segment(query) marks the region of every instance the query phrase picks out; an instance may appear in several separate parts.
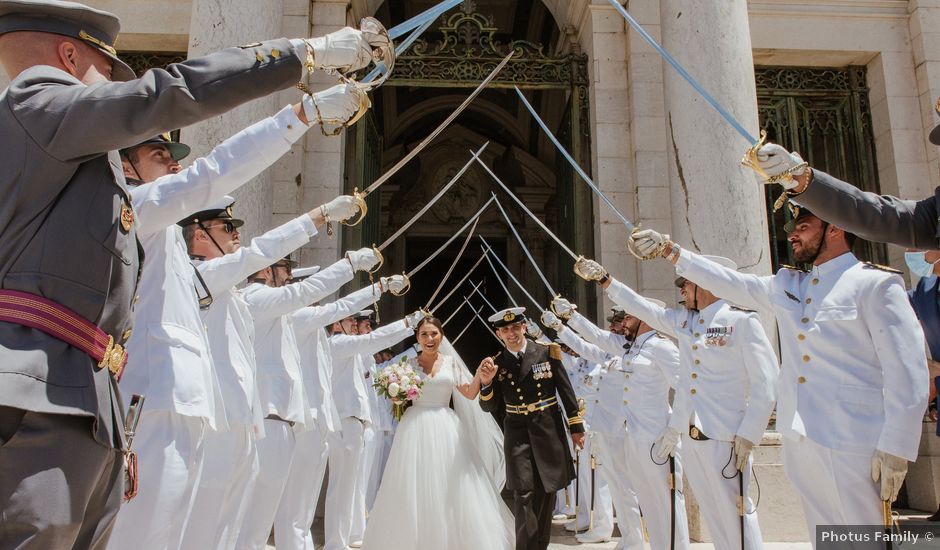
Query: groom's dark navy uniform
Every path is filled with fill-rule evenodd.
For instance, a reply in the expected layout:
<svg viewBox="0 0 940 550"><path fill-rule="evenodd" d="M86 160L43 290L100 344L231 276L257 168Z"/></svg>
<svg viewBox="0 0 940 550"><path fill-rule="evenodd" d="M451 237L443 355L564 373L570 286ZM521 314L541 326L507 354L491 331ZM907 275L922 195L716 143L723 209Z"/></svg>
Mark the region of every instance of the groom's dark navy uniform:
<svg viewBox="0 0 940 550"><path fill-rule="evenodd" d="M499 369L491 385L481 390L480 405L486 411L505 415L503 424L507 474L505 487L513 493L513 513L516 518L516 550L545 550L549 543L555 493L567 486L576 475L568 443L569 433L584 432L583 420L578 411L577 398L561 361L561 349L555 344L547 346L526 340L525 346L518 355L505 349L493 360ZM500 319L493 323L496 327L523 321L524 317L507 310ZM562 414L558 401L566 413Z"/></svg>

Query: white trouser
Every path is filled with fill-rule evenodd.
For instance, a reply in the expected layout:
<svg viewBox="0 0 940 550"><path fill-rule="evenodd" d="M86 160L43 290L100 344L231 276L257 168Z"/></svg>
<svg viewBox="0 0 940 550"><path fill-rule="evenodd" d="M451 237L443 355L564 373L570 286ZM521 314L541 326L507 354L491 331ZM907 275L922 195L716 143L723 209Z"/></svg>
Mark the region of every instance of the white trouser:
<svg viewBox="0 0 940 550"><path fill-rule="evenodd" d="M815 546L817 525L882 525L880 486L872 481L870 467L873 453L852 453L828 449L804 437L799 440L785 438L783 444L783 461L785 472L801 499L810 538Z"/></svg>
<svg viewBox="0 0 940 550"><path fill-rule="evenodd" d="M617 516L617 522L622 538L618 547L630 550L643 550L644 546L640 509L635 491L627 478L624 449L626 433L614 435L603 433L594 433L591 437L591 448L594 452L598 463L597 474L606 481ZM604 524L599 525L596 510L594 533L609 535ZM599 527L606 530L599 532Z"/></svg>
<svg viewBox="0 0 940 550"><path fill-rule="evenodd" d="M354 516L354 500L362 466L365 441L366 423L354 417L346 417L341 420L341 432L332 433L329 443L329 479L326 498L325 523L325 543L324 550L346 550L351 539Z"/></svg>
<svg viewBox="0 0 940 550"><path fill-rule="evenodd" d="M259 471L258 456L253 426L241 424L232 424L229 431L221 432L210 431L206 436L204 468L197 490L190 520L183 537L182 548L186 550L206 550L211 549L228 550L234 547L249 502L249 498Z"/></svg>
<svg viewBox="0 0 940 550"><path fill-rule="evenodd" d="M259 465L259 471L244 518L244 522L238 535L235 548L247 550L258 550L264 548L271 532L277 507L284 491L292 461L295 444L295 433L291 425L285 421L265 418L264 423L265 437L257 442Z"/></svg>
<svg viewBox="0 0 940 550"><path fill-rule="evenodd" d="M287 478L287 484L278 507L274 522L275 538L278 550L314 550L313 534L311 530L322 485L328 457L328 447L325 430L320 430L316 423L311 429L297 433L293 459Z"/></svg>
<svg viewBox="0 0 940 550"><path fill-rule="evenodd" d="M163 550L180 548L183 533L186 529L203 466L207 426L204 418L186 416L170 411L148 411L144 410L140 419L132 446L138 457L139 494L120 508L108 547L117 550Z"/></svg>
<svg viewBox="0 0 940 550"><path fill-rule="evenodd" d="M598 444L599 436L595 434L590 438L586 440L585 448L580 452L580 458L577 472L579 486L578 505L576 523L579 531L587 530L590 522L590 513L592 497L591 484L591 453L600 450L603 455L603 444ZM596 494L594 498L593 528L592 533L607 537L611 536L613 529L613 509L610 489L607 480L599 468L596 471L594 487ZM596 456L597 464L602 463L604 459L600 456Z"/></svg>
<svg viewBox="0 0 940 550"><path fill-rule="evenodd" d="M741 518L737 507L740 491L740 479L735 468L731 442L713 440L699 441L691 439L686 432L682 437L683 467L714 542L715 550L741 550ZM744 516L745 550L758 550L763 548L757 513L749 496L745 502L748 513ZM751 456L744 473L744 494L748 494L753 460Z"/></svg>
<svg viewBox="0 0 940 550"><path fill-rule="evenodd" d="M690 544L685 503L682 491L682 471L680 455L678 449L674 457L676 486L674 512L669 512L672 499L672 492L669 486L669 459L661 465L654 463L650 456L651 441L640 441L628 436L623 442L621 455L624 460L621 478L630 484L635 492L645 520L650 543L651 550L669 550L672 533L672 520L674 514L675 522L675 550L687 550Z"/></svg>
<svg viewBox="0 0 940 550"><path fill-rule="evenodd" d="M365 505L367 513L371 512L379 486L380 486L385 466L393 439L392 431L380 430L376 432L374 447L374 455L368 484L365 495Z"/></svg>
<svg viewBox="0 0 940 550"><path fill-rule="evenodd" d="M350 543L362 541L364 535L367 512L367 494L372 472L381 444L380 440L381 432L374 429L374 424L368 423L365 427L363 438L363 449L356 484L353 503L353 514L349 539Z"/></svg>

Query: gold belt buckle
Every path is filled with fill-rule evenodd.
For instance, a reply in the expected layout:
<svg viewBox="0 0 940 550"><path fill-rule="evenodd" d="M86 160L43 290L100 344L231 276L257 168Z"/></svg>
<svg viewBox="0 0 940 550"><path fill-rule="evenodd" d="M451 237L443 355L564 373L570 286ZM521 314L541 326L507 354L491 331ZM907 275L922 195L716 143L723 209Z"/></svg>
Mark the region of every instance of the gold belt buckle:
<svg viewBox="0 0 940 550"><path fill-rule="evenodd" d="M106 347L101 360L98 364L99 368L107 367L111 373L116 376L119 374L126 355L126 352L121 344L116 343L113 337L109 335L108 343Z"/></svg>
<svg viewBox="0 0 940 550"><path fill-rule="evenodd" d="M526 406L526 410L529 412L535 412L537 409L538 404L536 403L531 403L527 405Z"/></svg>

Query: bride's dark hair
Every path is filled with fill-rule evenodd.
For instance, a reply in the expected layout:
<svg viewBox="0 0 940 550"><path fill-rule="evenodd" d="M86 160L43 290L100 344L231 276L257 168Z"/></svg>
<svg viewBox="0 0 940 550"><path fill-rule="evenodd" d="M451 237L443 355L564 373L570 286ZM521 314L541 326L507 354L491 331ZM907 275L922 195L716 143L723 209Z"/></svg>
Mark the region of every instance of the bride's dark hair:
<svg viewBox="0 0 940 550"><path fill-rule="evenodd" d="M415 329L417 333L424 324L429 323L438 328L443 335L443 325L441 321L437 318L433 316L428 316L419 321Z"/></svg>

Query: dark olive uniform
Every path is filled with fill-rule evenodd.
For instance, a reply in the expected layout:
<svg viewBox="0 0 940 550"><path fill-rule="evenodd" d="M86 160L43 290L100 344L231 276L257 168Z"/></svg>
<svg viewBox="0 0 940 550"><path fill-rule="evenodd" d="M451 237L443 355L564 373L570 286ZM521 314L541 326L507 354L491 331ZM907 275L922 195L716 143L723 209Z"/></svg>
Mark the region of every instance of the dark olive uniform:
<svg viewBox="0 0 940 550"><path fill-rule="evenodd" d="M503 424L507 474L506 488L513 492L513 512L516 517L516 550L545 550L549 543L555 493L567 486L576 476L568 442L569 434L584 432L583 420L578 411L577 398L561 361L560 347L555 344L547 346L528 340L520 358L505 348L494 360L498 370L492 385L481 390L480 403L482 408L497 415L505 414ZM562 414L559 401L566 414Z"/></svg>

